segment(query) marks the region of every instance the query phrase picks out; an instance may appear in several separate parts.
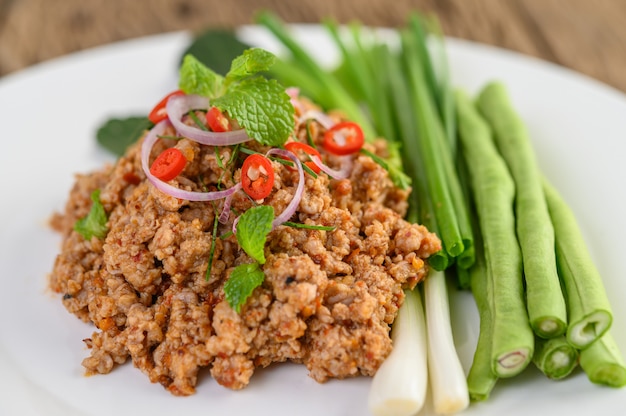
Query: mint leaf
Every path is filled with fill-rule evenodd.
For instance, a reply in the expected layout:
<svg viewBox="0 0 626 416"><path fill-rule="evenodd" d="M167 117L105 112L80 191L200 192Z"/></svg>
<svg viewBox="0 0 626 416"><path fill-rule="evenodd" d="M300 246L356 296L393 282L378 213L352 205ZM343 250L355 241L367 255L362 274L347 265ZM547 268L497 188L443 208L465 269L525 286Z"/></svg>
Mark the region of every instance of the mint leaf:
<svg viewBox="0 0 626 416"><path fill-rule="evenodd" d="M252 48L244 51L243 54L235 58L232 62L231 67L226 76L226 83L228 84L233 81L249 77L268 70L274 63L276 59L275 55L261 48Z"/></svg>
<svg viewBox="0 0 626 416"><path fill-rule="evenodd" d="M97 189L92 192L90 197L93 202L92 206L88 215L76 221L74 228L85 240L89 240L94 236L102 240L106 235L108 231L107 224L107 217L104 208L99 199L100 194L100 190Z"/></svg>
<svg viewBox="0 0 626 416"><path fill-rule="evenodd" d="M97 130L96 137L99 144L112 153L117 156L121 156L126 152L127 148L138 140L146 129L151 128L152 124L147 117L138 117L136 116L123 119L112 118L105 123Z"/></svg>
<svg viewBox="0 0 626 416"><path fill-rule="evenodd" d="M274 218L274 210L272 206L266 205L261 205L249 209L240 216L236 228L236 237L239 244L246 253L261 264L265 264L264 249L267 236L272 228L272 222Z"/></svg>
<svg viewBox="0 0 626 416"><path fill-rule="evenodd" d="M229 278L224 285L224 290L226 299L230 306L238 313L241 311L241 307L256 288L262 284L265 276L257 262L249 264L242 264L236 267L231 273Z"/></svg>
<svg viewBox="0 0 626 416"><path fill-rule="evenodd" d="M192 55L199 61L219 74L224 75L230 70L232 61L250 47L250 46L238 40L233 30L215 29L209 29L198 35L184 52L181 58L181 64L184 56L188 54Z"/></svg>
<svg viewBox="0 0 626 416"><path fill-rule="evenodd" d="M229 86L228 90L224 95L213 100L211 104L226 112L244 128L248 135L264 145L273 146L279 146L285 143L294 128L294 110L289 98L284 89L276 80L270 80L260 77L254 77Z"/></svg>
<svg viewBox="0 0 626 416"><path fill-rule="evenodd" d="M180 71L179 88L188 94L195 94L211 98L220 95L223 91L223 77L207 67L192 55L185 55Z"/></svg>

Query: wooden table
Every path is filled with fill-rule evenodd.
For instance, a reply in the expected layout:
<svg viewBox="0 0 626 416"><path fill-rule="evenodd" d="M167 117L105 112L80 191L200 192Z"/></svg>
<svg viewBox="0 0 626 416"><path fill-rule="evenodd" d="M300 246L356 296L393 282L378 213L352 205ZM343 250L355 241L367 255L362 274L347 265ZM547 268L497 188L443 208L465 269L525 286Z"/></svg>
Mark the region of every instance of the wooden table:
<svg viewBox="0 0 626 416"><path fill-rule="evenodd" d="M401 26L410 10L432 11L438 16L447 35L500 46L551 61L584 73L624 91L626 87L626 1L620 0L338 0L173 0L0 0L0 76L51 58L86 48L140 36L183 29L198 31L209 26L229 26L252 23L255 10L262 8L273 10L288 22L317 22L324 17L332 16L341 22L358 20L370 25Z"/></svg>

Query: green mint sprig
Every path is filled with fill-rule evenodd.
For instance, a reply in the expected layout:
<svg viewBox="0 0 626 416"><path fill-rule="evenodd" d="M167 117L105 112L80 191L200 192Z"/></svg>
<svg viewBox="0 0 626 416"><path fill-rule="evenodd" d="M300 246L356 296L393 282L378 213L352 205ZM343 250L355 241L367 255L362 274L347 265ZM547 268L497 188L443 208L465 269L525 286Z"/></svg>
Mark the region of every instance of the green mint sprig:
<svg viewBox="0 0 626 416"><path fill-rule="evenodd" d="M236 267L231 273L229 278L224 285L224 290L226 299L230 306L239 314L242 306L255 289L262 284L265 276L258 262L252 263L242 264Z"/></svg>
<svg viewBox="0 0 626 416"><path fill-rule="evenodd" d="M276 58L269 52L259 48L251 48L246 50L232 61L230 70L225 76L221 76L206 66L192 55L185 55L180 71L179 88L188 94L197 94L211 98L211 105L217 107L234 119L245 129L249 136L264 145L279 146L285 143L294 128L294 109L284 88L275 80L270 80L260 75L271 67Z"/></svg>
<svg viewBox="0 0 626 416"><path fill-rule="evenodd" d="M76 221L74 225L74 230L78 232L85 240L89 240L94 236L102 240L106 236L108 229L106 224L108 219L104 208L99 198L100 196L100 190L96 189L91 194L92 205L88 214L84 217Z"/></svg>
<svg viewBox="0 0 626 416"><path fill-rule="evenodd" d="M274 218L274 211L273 206L261 205L249 209L240 216L236 228L236 237L239 244L242 248L255 262L237 266L233 271L224 286L225 297L231 307L239 313L241 307L256 288L261 285L264 279L264 275L261 265L265 263L264 248L267 237L272 228L272 222Z"/></svg>

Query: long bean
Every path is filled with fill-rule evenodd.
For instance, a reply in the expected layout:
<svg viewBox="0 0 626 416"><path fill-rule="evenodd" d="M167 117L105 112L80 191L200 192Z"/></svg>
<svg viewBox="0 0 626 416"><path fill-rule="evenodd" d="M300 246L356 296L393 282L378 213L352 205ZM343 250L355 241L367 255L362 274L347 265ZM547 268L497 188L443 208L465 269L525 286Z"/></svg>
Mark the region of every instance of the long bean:
<svg viewBox="0 0 626 416"><path fill-rule="evenodd" d="M491 280L489 278L485 261L480 233L476 231L475 236L476 258L474 265L468 270L470 277L470 285L477 307L480 320L479 335L472 363L467 378L469 396L471 401L483 401L488 399L497 382L498 378L492 369L491 362L491 341L494 335L493 330L493 320L491 304L494 294Z"/></svg>
<svg viewBox="0 0 626 416"><path fill-rule="evenodd" d="M578 364L579 354L578 350L569 343L564 335L548 339L544 339L536 336L535 351L533 358L533 362L537 368L541 371L548 377L552 379L557 380L564 378L570 374Z"/></svg>
<svg viewBox="0 0 626 416"><path fill-rule="evenodd" d="M607 332L604 336L595 342L588 348L580 352L580 365L589 378L593 383L605 385L612 387L621 387L626 386L626 365L623 357L613 338L611 333Z"/></svg>
<svg viewBox="0 0 626 416"><path fill-rule="evenodd" d="M559 271L565 292L569 315L569 325L567 331L568 341L577 348L585 349L603 335L610 328L612 321L612 311L601 277L588 251L576 219L572 211L553 186L544 179L543 186L545 196L556 234L556 255Z"/></svg>
<svg viewBox="0 0 626 416"><path fill-rule="evenodd" d="M554 231L542 189L540 173L525 125L513 107L505 86L497 81L486 85L480 93L477 102L478 108L492 128L497 145L510 170L516 186L515 211L517 222L517 235L519 239L523 258L523 269L525 278L527 305L530 322L536 334L545 338L554 337L565 332L567 325L567 312L558 277L554 248Z"/></svg>
<svg viewBox="0 0 626 416"><path fill-rule="evenodd" d="M499 154L493 142L490 128L480 115L468 97L459 91L455 96L457 108L457 120L461 147L470 175L470 181L479 221L483 242L487 276L493 289L488 301L492 319L493 333L491 349L492 367L495 374L500 377L510 377L522 371L530 362L534 349L534 334L530 326L524 301L521 252L515 233L515 216L513 210L515 195L515 186L504 161Z"/></svg>

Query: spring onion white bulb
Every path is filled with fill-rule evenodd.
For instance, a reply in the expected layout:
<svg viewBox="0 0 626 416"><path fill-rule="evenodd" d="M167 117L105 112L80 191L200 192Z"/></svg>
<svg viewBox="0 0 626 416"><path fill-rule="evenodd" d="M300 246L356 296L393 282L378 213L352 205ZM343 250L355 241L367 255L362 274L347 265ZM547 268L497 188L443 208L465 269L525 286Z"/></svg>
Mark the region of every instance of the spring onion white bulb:
<svg viewBox="0 0 626 416"><path fill-rule="evenodd" d="M428 352L428 369L435 413L441 414L450 414L458 412L468 407L469 403L469 396L466 378L454 345L450 319L448 296L444 271L432 271L424 283L424 297L428 338L427 336Z"/></svg>
<svg viewBox="0 0 626 416"><path fill-rule="evenodd" d="M376 416L407 416L416 414L424 405L428 381L426 332L422 302L418 289L411 291L405 291L405 300L392 327L393 350L380 367L373 378L369 394L368 406L372 414Z"/></svg>

